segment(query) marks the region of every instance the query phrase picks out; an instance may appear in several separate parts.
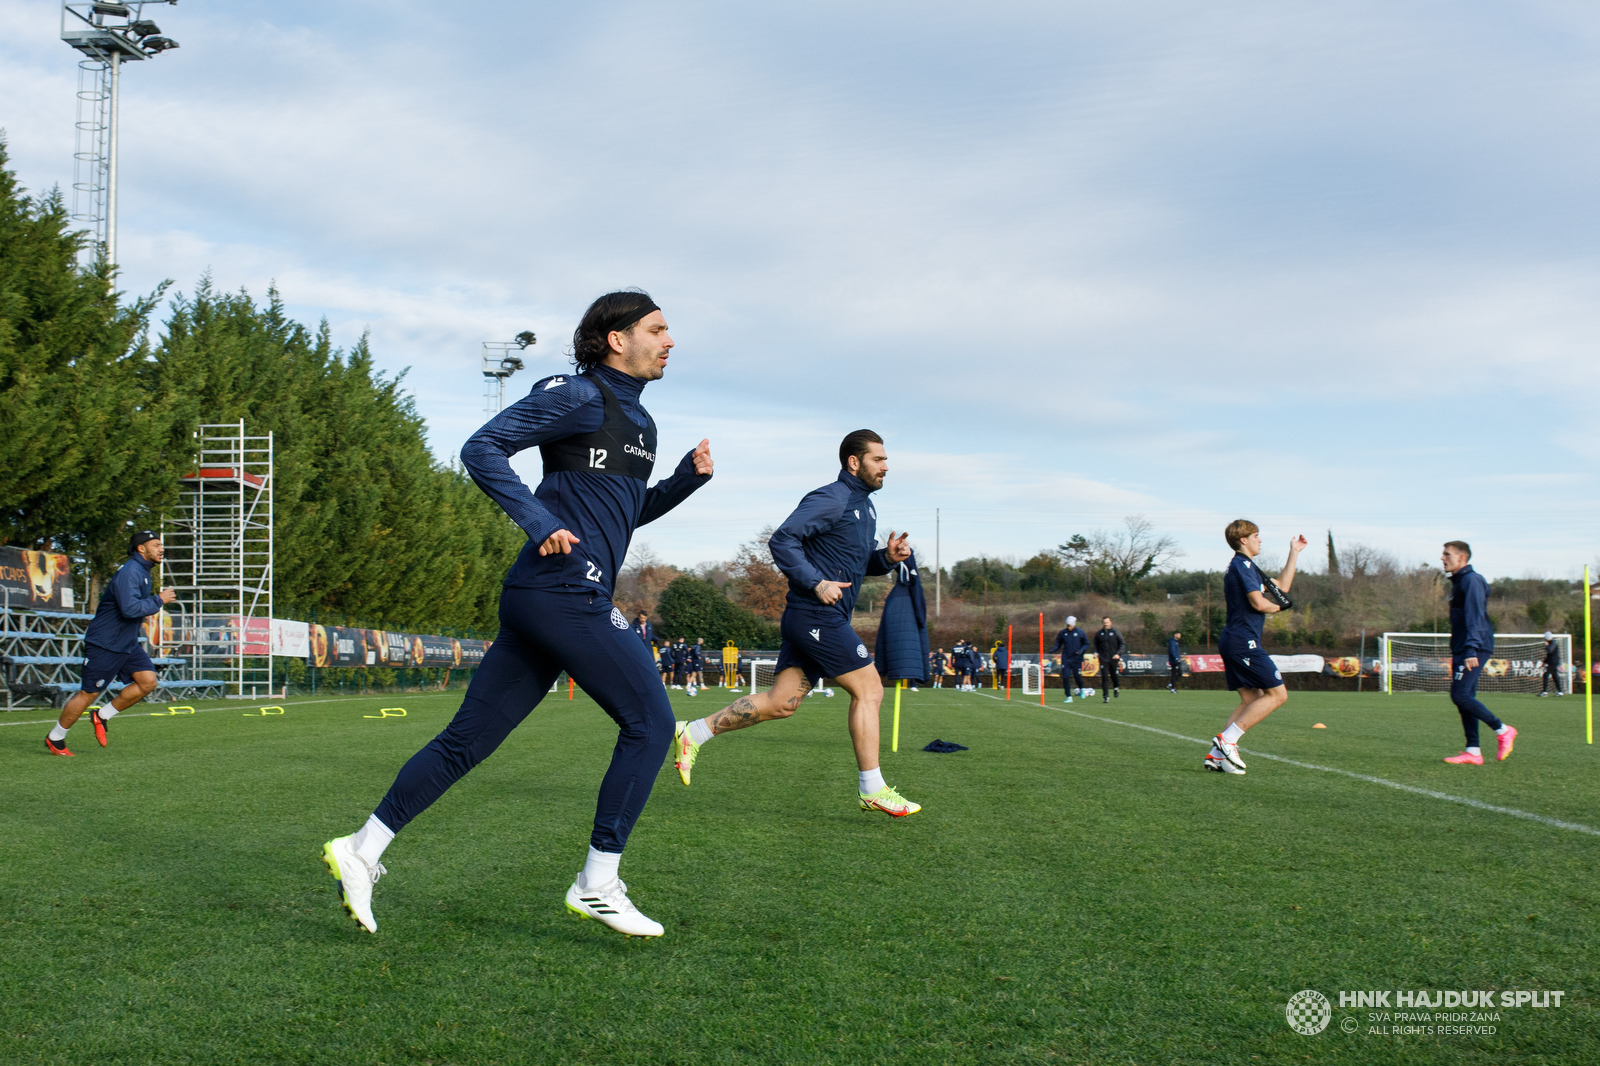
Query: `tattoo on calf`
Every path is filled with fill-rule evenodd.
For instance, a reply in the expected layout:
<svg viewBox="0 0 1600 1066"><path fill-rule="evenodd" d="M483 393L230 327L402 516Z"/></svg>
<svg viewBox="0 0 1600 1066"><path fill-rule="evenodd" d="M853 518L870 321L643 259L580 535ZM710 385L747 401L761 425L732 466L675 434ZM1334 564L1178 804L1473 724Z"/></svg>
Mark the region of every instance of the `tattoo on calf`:
<svg viewBox="0 0 1600 1066"><path fill-rule="evenodd" d="M761 720L759 712L751 698L746 696L740 698L732 704L718 712L712 722L713 732L719 732L737 729L756 724Z"/></svg>

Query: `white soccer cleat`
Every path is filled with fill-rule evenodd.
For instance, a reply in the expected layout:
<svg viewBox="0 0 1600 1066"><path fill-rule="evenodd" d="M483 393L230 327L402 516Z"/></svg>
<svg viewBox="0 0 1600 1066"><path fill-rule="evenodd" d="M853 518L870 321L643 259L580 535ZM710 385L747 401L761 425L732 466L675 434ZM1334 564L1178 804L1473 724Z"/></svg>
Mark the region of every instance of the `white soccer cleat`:
<svg viewBox="0 0 1600 1066"><path fill-rule="evenodd" d="M347 913L369 932L375 933L377 926L371 910L371 895L376 881L388 871L381 863L371 868L351 847L351 836L329 840L324 844L322 854L324 863L330 874L339 880L341 901Z"/></svg>
<svg viewBox="0 0 1600 1066"><path fill-rule="evenodd" d="M566 907L581 919L594 920L630 937L658 937L664 933L664 927L640 913L628 898L626 885L618 877L607 884L594 889L580 888L581 873L566 894Z"/></svg>
<svg viewBox="0 0 1600 1066"><path fill-rule="evenodd" d="M1214 737L1214 743L1218 751L1222 753L1227 763L1241 771L1246 769L1246 765L1242 759L1237 744L1226 741L1220 734Z"/></svg>

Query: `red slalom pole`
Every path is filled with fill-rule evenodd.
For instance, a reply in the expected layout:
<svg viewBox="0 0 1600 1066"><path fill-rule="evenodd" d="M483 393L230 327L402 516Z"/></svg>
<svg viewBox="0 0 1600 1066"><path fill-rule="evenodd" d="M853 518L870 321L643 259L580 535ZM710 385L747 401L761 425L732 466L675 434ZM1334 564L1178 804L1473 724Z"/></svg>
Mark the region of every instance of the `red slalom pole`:
<svg viewBox="0 0 1600 1066"><path fill-rule="evenodd" d="M1042 610L1039 614L1040 684L1040 703L1041 707L1045 706L1044 659L1044 626Z"/></svg>
<svg viewBox="0 0 1600 1066"><path fill-rule="evenodd" d="M569 701L574 699L574 692L575 684L573 679L569 676Z"/></svg>
<svg viewBox="0 0 1600 1066"><path fill-rule="evenodd" d="M1006 680L1006 700L1009 701L1011 697L1010 668L1012 663L1013 635L1014 626L1008 624L1007 645L1008 654L1007 658L1008 666Z"/></svg>

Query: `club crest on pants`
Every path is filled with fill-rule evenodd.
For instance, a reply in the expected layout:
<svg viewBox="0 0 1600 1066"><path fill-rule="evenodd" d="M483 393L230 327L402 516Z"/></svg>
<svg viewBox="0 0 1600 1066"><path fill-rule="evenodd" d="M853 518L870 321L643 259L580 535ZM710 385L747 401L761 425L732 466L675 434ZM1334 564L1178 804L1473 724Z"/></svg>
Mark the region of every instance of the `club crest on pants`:
<svg viewBox="0 0 1600 1066"><path fill-rule="evenodd" d="M629 628L626 618L618 608L614 606L611 611L610 616L611 625L620 630Z"/></svg>

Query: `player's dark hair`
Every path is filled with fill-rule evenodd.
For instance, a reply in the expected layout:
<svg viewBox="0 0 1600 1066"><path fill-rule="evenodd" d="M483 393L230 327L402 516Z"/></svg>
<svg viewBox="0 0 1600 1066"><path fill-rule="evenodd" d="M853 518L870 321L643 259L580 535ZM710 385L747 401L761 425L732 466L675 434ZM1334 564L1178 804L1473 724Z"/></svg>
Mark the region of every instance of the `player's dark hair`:
<svg viewBox="0 0 1600 1066"><path fill-rule="evenodd" d="M1464 553L1469 562L1472 554L1470 547L1466 542L1458 540L1453 540L1446 543L1442 546Z"/></svg>
<svg viewBox="0 0 1600 1066"><path fill-rule="evenodd" d="M625 290L608 293L594 300L584 314L573 335L572 359L578 373L583 374L602 364L611 351L608 338L611 332L625 332L647 315L660 308L644 290Z"/></svg>
<svg viewBox="0 0 1600 1066"><path fill-rule="evenodd" d="M1259 532L1259 527L1252 521L1240 518L1233 521L1225 528L1225 537L1230 547L1237 552L1241 549L1242 541L1247 537Z"/></svg>
<svg viewBox="0 0 1600 1066"><path fill-rule="evenodd" d="M883 444L883 439L877 433L868 429L861 429L848 434L842 441L839 450L840 466L847 467L847 459L852 456L861 459L864 455L868 445L872 443Z"/></svg>

